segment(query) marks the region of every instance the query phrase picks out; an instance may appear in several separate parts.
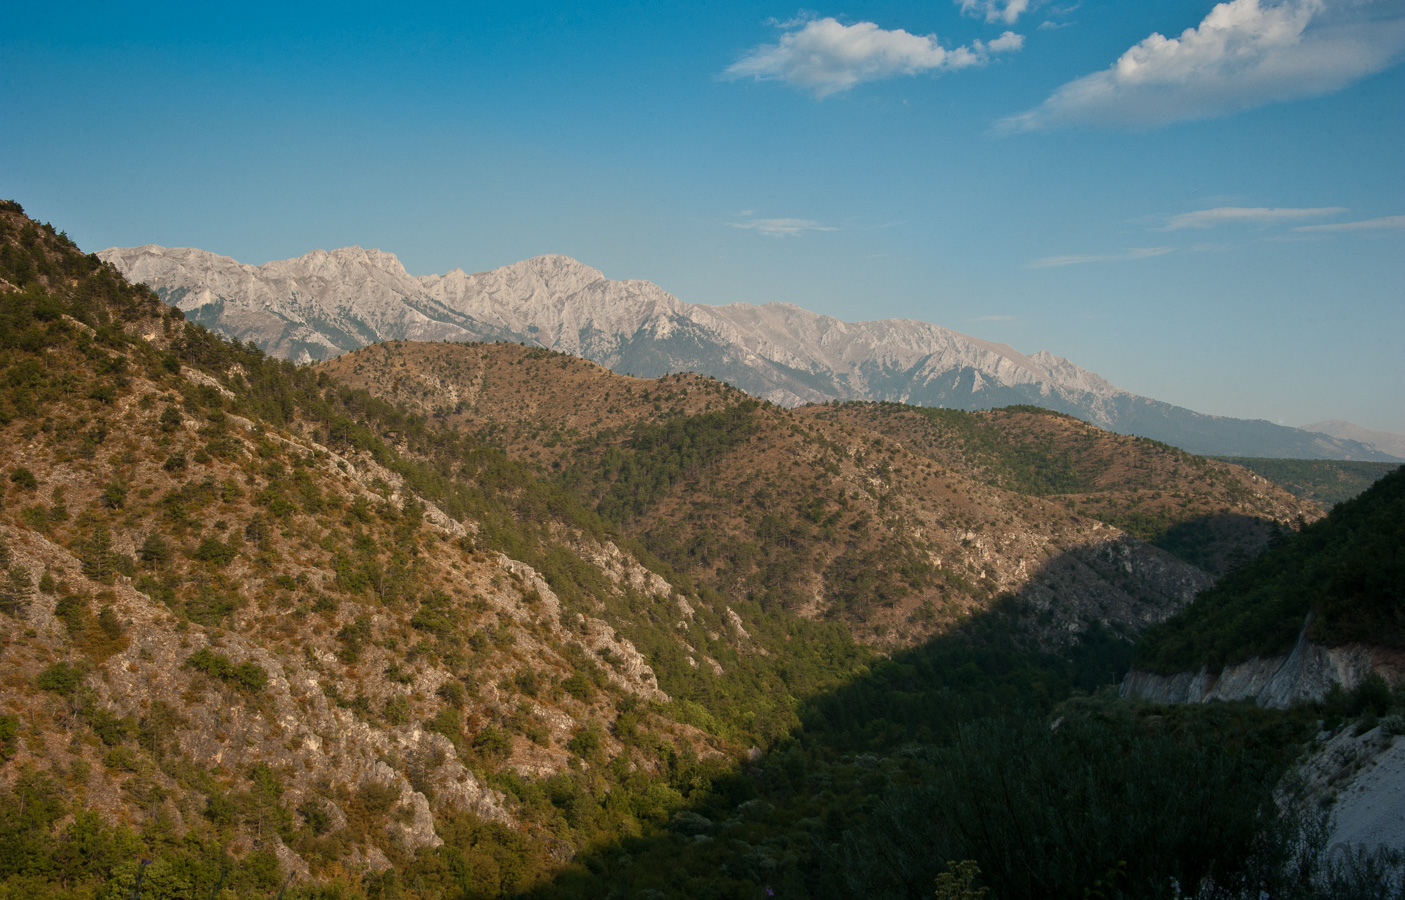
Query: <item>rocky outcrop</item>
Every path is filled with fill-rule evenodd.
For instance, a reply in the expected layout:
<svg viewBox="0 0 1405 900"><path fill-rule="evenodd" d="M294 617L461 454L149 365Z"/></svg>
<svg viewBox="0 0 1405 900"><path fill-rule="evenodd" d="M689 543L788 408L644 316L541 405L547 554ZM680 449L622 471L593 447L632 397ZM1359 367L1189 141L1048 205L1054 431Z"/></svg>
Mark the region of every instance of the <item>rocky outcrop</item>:
<svg viewBox="0 0 1405 900"><path fill-rule="evenodd" d="M1384 847L1398 851L1405 850L1405 816L1400 815L1405 806L1405 741L1399 736L1400 720L1395 718L1365 732L1349 725L1333 735L1322 734L1309 748L1309 754L1296 768L1307 804L1330 809L1329 826L1326 847L1332 862L1341 863L1345 855L1363 850L1368 853Z"/></svg>
<svg viewBox="0 0 1405 900"><path fill-rule="evenodd" d="M1218 674L1205 667L1198 671L1164 675L1133 669L1124 679L1119 691L1120 697L1141 699L1161 703L1204 703L1212 701L1252 700L1263 707L1286 708L1298 700L1321 700L1335 683L1348 690L1357 687L1371 672L1377 672L1393 682L1405 675L1398 653L1359 644L1329 647L1308 640L1305 626L1292 651L1286 657L1256 658L1225 667Z"/></svg>

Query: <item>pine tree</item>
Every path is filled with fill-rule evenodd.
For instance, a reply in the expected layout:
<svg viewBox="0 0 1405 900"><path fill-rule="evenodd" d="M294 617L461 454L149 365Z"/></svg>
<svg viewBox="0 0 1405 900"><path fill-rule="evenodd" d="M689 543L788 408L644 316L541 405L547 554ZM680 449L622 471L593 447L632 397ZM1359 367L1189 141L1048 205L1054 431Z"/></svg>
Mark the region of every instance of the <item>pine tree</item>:
<svg viewBox="0 0 1405 900"><path fill-rule="evenodd" d="M23 616L33 592L33 581L27 570L18 564L12 564L7 567L6 576L0 588L0 611L16 618Z"/></svg>
<svg viewBox="0 0 1405 900"><path fill-rule="evenodd" d="M100 581L108 581L114 577L116 569L116 561L110 531L106 524L95 525L81 547L82 561L82 573L88 577Z"/></svg>

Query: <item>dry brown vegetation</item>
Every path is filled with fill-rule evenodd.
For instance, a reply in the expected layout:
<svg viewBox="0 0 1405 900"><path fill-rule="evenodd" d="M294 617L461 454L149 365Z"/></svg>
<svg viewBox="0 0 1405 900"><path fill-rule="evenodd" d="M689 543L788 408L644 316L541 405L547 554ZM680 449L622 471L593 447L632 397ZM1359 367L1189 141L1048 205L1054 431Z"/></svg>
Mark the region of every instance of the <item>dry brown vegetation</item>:
<svg viewBox="0 0 1405 900"><path fill-rule="evenodd" d="M1187 601L1209 579L1135 538L1152 541L1215 576L1259 551L1277 529L1320 513L1250 472L1142 439L1104 432L1070 417L1019 408L981 413L926 410L893 404L833 404L789 410L755 403L727 385L686 373L654 380L631 378L562 354L513 344L471 345L396 343L365 348L319 366L339 378L493 440L509 454L560 482L681 571L720 592L812 617L841 619L864 641L907 645L939 632L1004 595L1018 596L1049 635L1080 631L1090 619L1129 634Z"/></svg>

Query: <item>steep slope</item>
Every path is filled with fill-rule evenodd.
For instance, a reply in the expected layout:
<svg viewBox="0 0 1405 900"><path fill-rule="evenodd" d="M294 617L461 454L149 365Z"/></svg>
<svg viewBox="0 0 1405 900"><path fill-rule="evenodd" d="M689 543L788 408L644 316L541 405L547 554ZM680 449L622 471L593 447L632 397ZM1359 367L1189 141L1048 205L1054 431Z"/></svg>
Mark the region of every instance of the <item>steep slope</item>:
<svg viewBox="0 0 1405 900"><path fill-rule="evenodd" d="M1137 648L1136 665L1143 672L1131 674L1123 691L1153 697L1173 690L1182 699L1258 697L1262 703L1284 705L1301 696L1320 698L1334 681L1353 688L1374 670L1401 677L1405 650L1405 469L1397 469L1355 498L1340 504L1324 519L1283 540L1197 598L1186 610L1149 632Z"/></svg>
<svg viewBox="0 0 1405 900"><path fill-rule="evenodd" d="M1135 630L1178 600L1157 595L1188 570L1081 511L1130 518L1139 504L1157 509L1156 527L1312 509L1240 468L1194 458L1152 442L1103 433L1061 415L1021 409L974 414L865 403L780 410L698 376L627 378L562 354L508 344L456 346L391 343L348 354L317 367L420 407L447 424L489 434L509 452L555 477L690 576L704 601L715 592L844 622L869 640L894 644L916 633L927 639L892 651L848 684L801 701L803 727L723 778L661 827L577 858L539 897L622 896L926 896L945 859L978 859L982 877L1006 896L1081 896L1113 858L1131 860L1123 877L1134 895L1152 895L1175 878L1198 883L1210 869L1229 878L1252 859L1307 845L1274 821L1274 786L1310 724L1211 709L1166 712L1070 702L1045 718L1010 715L1013 709L1047 710L1078 688L1091 690L1125 665L1125 649L1108 632ZM696 623L680 615L675 625L689 641L709 639ZM1151 501L1158 490L1175 499L1162 510ZM995 822L999 833L973 833L977 822ZM990 596L1009 577L1009 594ZM1276 861L1259 872L1289 871Z"/></svg>
<svg viewBox="0 0 1405 900"><path fill-rule="evenodd" d="M251 267L201 250L148 246L106 249L99 255L197 321L239 340L251 340L269 353L299 361L322 360L379 340L516 340L585 357L616 371L651 377L686 371L708 374L759 397L786 406L839 399L888 400L934 407L977 409L1027 403L1071 414L1106 429L1151 437L1198 453L1309 458L1391 459L1388 453L1351 441L1256 421L1207 416L1120 390L1093 373L1043 350L1030 355L927 323L905 320L848 323L787 304L706 306L684 303L648 281L609 281L598 271L564 256L542 256L486 272L410 277L393 254L354 247Z"/></svg>
<svg viewBox="0 0 1405 900"><path fill-rule="evenodd" d="M1280 524L1318 512L1247 471L1138 439L1105 433L1071 418L1036 410L969 414L883 404L824 405L793 410L758 404L735 389L692 374L649 380L621 376L567 355L514 345L429 345L398 342L369 347L318 366L341 380L428 413L450 426L484 435L558 481L691 578L726 595L753 597L764 606L847 622L866 641L910 646L1004 596L1018 598L1041 640L1063 643L1093 621L1128 635L1165 615L1210 581L1206 575L1127 533L1158 541L1216 573L1261 549ZM1058 468L1052 483L1025 477L1038 459Z"/></svg>
<svg viewBox="0 0 1405 900"><path fill-rule="evenodd" d="M1192 455L1149 439L1105 432L1072 417L1029 406L1019 406L975 414L887 405L848 404L815 408L818 415L848 421L903 442L904 446L994 486L1046 499L1146 540L1217 576L1258 555L1283 526L1300 515L1312 521L1322 514L1262 477L1238 467Z"/></svg>
<svg viewBox="0 0 1405 900"><path fill-rule="evenodd" d="M436 429L365 394L213 336L8 202L0 208L0 660L0 891L62 882L73 896L128 895L137 876L155 896L271 894L286 875L316 883L391 866L423 880L461 864L460 889L495 894L523 889L577 849L667 814L738 749L794 726L794 696L846 678L869 657L836 629L767 618L745 601L718 608L666 577L667 567L619 547L606 523L489 446ZM673 620L683 612L707 638L678 636ZM706 639L706 665L684 661ZM773 652L793 640L783 671Z"/></svg>

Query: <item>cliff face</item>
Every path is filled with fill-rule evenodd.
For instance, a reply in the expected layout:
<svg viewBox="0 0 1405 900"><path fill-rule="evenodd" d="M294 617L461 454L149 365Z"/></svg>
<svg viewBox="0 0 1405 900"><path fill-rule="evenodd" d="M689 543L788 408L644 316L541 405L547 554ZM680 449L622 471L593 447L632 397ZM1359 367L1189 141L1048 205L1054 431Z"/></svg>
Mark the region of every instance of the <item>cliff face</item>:
<svg viewBox="0 0 1405 900"><path fill-rule="evenodd" d="M1286 708L1298 700L1321 700L1335 683L1348 691L1354 688L1375 671L1393 682L1405 675L1399 653L1362 644L1329 647L1308 640L1305 627L1291 653L1282 657L1256 658L1225 667L1218 673L1211 673L1207 666L1198 671L1163 675L1135 669L1126 674L1118 696L1162 703L1204 703L1212 701L1254 700L1261 707Z"/></svg>

